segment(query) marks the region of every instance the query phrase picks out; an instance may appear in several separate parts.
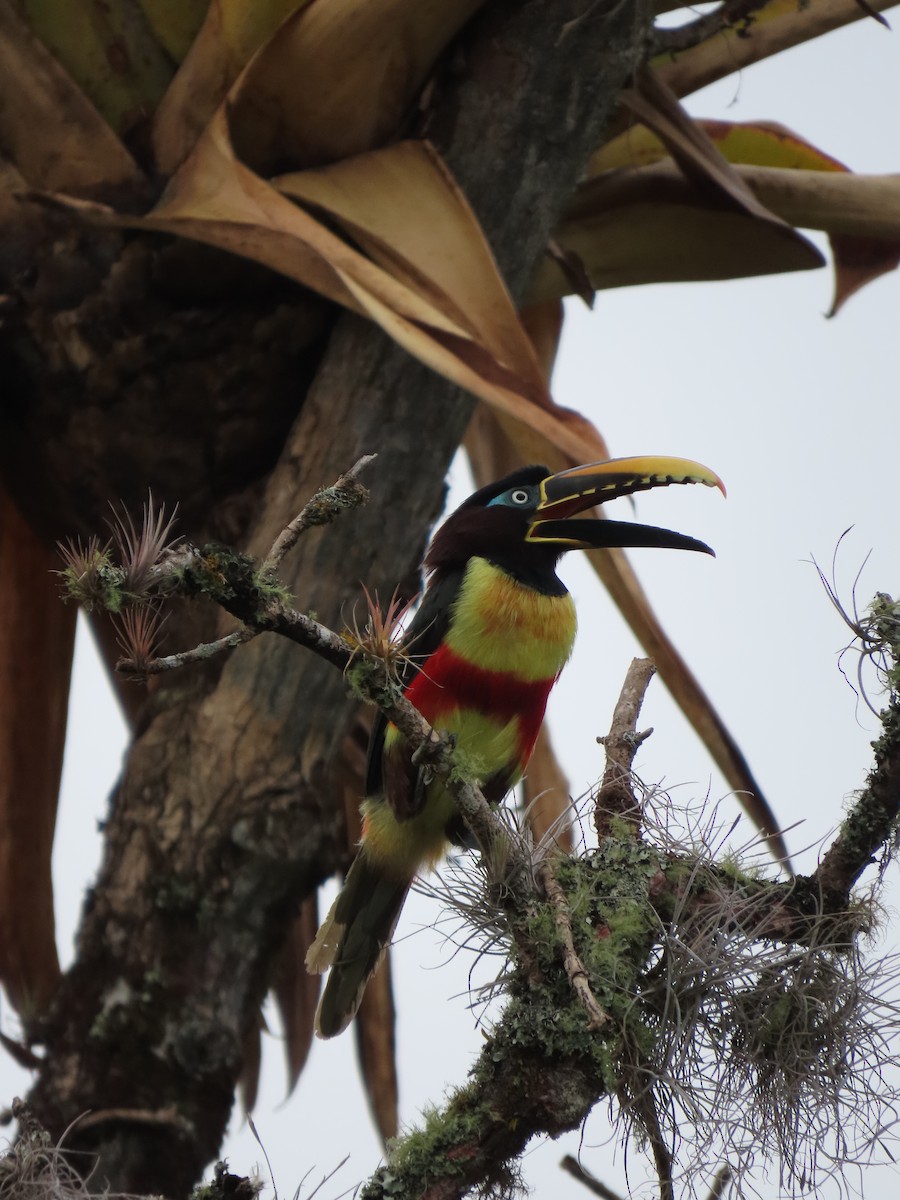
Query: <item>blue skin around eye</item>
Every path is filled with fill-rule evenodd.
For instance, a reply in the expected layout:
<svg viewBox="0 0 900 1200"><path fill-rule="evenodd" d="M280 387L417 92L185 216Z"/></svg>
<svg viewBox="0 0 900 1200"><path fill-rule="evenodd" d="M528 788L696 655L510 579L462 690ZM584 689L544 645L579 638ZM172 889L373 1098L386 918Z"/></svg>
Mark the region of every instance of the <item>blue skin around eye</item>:
<svg viewBox="0 0 900 1200"><path fill-rule="evenodd" d="M527 505L517 504L513 502L511 498L514 493L524 491L529 495L529 501L533 503L535 499L535 489L523 487L516 487L496 497L489 502L487 507L503 504L507 506L526 509Z"/></svg>

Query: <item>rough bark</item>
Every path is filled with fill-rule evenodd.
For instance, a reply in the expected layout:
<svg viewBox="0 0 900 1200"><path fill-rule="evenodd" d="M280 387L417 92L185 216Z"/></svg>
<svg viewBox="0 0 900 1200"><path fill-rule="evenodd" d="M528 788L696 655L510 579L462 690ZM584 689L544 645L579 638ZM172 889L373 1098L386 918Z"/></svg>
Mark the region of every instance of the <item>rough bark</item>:
<svg viewBox="0 0 900 1200"><path fill-rule="evenodd" d="M99 1154L97 1180L113 1189L183 1195L218 1149L233 1099L246 1034L269 982L273 960L297 906L340 861L342 815L329 790L329 771L351 712L340 673L277 639L262 638L225 661L161 682L147 704L109 813L105 861L86 907L73 965L39 1034L48 1054L30 1100L38 1118L56 1135L87 1108L95 1112L88 1130L69 1134L69 1144ZM43 329L34 315L7 349L19 368L18 406L6 420L45 486L40 499L9 458L2 465L33 519L56 531L63 512L77 511L82 529L95 521L104 500L161 476L172 499L183 499L190 536L223 535L260 555L309 495L367 452L378 452L370 506L333 529L307 534L282 573L301 604L335 623L362 581L386 591L413 568L440 503L445 469L469 418L473 402L411 361L379 333L355 318L342 318L274 465L274 455L303 386L321 324L303 319L306 303L299 291L260 281L263 298L240 305L168 305L157 288L140 298L140 281L151 281L161 242L101 237L94 241L95 272L77 308L59 309ZM647 17L641 5L603 7L580 0L493 4L466 37L464 74L444 84L427 126L477 210L515 295L521 292L644 44ZM55 351L70 389L59 404L33 351L46 354ZM131 300L114 329L114 288L124 276ZM177 634L210 633L211 616L176 621ZM87 369L77 356L88 345Z"/></svg>

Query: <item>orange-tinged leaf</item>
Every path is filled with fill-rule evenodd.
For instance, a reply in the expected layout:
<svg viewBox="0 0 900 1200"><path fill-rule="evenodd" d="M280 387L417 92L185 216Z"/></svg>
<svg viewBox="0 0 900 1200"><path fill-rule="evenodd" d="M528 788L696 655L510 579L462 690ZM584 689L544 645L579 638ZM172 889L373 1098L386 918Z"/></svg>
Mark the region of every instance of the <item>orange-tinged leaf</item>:
<svg viewBox="0 0 900 1200"><path fill-rule="evenodd" d="M771 0L752 15L750 22L721 30L698 45L674 55L660 54L652 62L659 75L678 96L685 96L720 78L730 75L755 62L868 16L858 0L811 0L807 3L799 3L795 0ZM898 0L872 0L871 8L879 12L892 8Z"/></svg>
<svg viewBox="0 0 900 1200"><path fill-rule="evenodd" d="M0 487L0 688L0 978L15 1009L31 1018L44 1011L51 999L60 973L55 940L51 858L66 729L69 684L75 629L76 609L63 605L52 571L59 566L58 555L41 544L4 489Z"/></svg>
<svg viewBox="0 0 900 1200"><path fill-rule="evenodd" d="M896 269L900 264L900 236L891 240L837 235L831 238L835 269L835 295L828 316L836 316L848 299L868 283Z"/></svg>
<svg viewBox="0 0 900 1200"><path fill-rule="evenodd" d="M790 169L841 171L848 170L843 164L786 127L774 122L728 122L720 120L702 120L698 123L723 156L731 163L756 165Z"/></svg>
<svg viewBox="0 0 900 1200"><path fill-rule="evenodd" d="M269 39L292 12L307 7L311 0L215 0L211 0L202 25L157 111L153 124L152 141L158 167L164 175L171 175L188 155L225 96L255 52Z"/></svg>
<svg viewBox="0 0 900 1200"><path fill-rule="evenodd" d="M31 186L89 196L105 186L135 185L142 177L132 158L112 129L52 55L39 42L9 4L0 4L0 72L6 94L15 101L0 105L0 140L5 158L13 162Z"/></svg>
<svg viewBox="0 0 900 1200"><path fill-rule="evenodd" d="M444 47L485 0L326 0L318 0L287 20L252 61L230 96L233 135L238 158L267 173L277 161L305 167L334 162L375 148L396 132Z"/></svg>
<svg viewBox="0 0 900 1200"><path fill-rule="evenodd" d="M396 1016L392 990L390 950L384 956L366 988L354 1023L358 1056L368 1099L374 1120L384 1143L396 1136L398 1131L398 1085L396 1068L395 1025Z"/></svg>
<svg viewBox="0 0 900 1200"><path fill-rule="evenodd" d="M736 208L764 222L775 224L782 230L786 239L794 240L800 237L779 218L763 206L718 149L703 128L683 108L677 98L656 73L645 67L637 72L633 88L623 92L623 103L649 128L658 136L683 172L700 190L725 206Z"/></svg>
<svg viewBox="0 0 900 1200"><path fill-rule="evenodd" d="M845 171L845 166L792 131L774 122L731 122L707 119L696 119L696 123L724 157L733 164L747 164L796 169ZM668 151L660 138L644 125L638 124L620 133L593 155L586 172L588 178L606 170L650 165L669 156Z"/></svg>
<svg viewBox="0 0 900 1200"><path fill-rule="evenodd" d="M288 1095L293 1091L307 1059L314 1035L314 1019L321 983L321 976L307 971L305 967L306 954L315 937L319 925L317 899L315 893L304 900L279 953L274 969L272 990L280 1016L284 1036L288 1075Z"/></svg>

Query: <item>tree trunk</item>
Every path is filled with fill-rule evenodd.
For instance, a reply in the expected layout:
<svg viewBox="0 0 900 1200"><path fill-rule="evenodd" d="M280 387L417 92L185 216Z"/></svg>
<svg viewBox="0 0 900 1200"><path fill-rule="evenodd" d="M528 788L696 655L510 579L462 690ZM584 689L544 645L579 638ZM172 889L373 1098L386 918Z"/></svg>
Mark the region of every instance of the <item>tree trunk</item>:
<svg viewBox="0 0 900 1200"><path fill-rule="evenodd" d="M65 232L66 288L58 280L60 254L41 258L25 316L6 342L5 357L16 369L15 402L2 415L0 467L27 516L56 535L72 513L83 532L99 531L106 498L121 496L134 506L146 484L182 505L182 531L195 542L211 534L260 556L309 495L369 451L380 455L367 476L372 502L327 530L308 532L287 561L284 578L300 605L335 625L359 597L360 580L384 593L413 570L442 499L444 474L472 411L472 400L420 366L361 319L343 317L322 352L328 317L301 292L240 263L228 298L197 296L192 261L219 284L227 259L158 239ZM48 1051L30 1102L54 1137L86 1109L93 1115L68 1134L68 1145L100 1154L96 1183L120 1190L184 1195L219 1147L233 1101L244 1041L268 986L271 964L300 901L341 864L343 818L328 783L352 709L340 674L293 646L269 638L160 682L147 699L109 815L104 863L87 903L73 965L39 1034ZM448 160L484 226L514 296L520 296L641 52L649 17L637 3L606 7L583 0L506 1L489 7L462 39L462 74L445 80L424 129ZM172 619L173 640L184 646L220 627L220 617L199 607ZM38 293L43 274L56 291L49 304Z"/></svg>

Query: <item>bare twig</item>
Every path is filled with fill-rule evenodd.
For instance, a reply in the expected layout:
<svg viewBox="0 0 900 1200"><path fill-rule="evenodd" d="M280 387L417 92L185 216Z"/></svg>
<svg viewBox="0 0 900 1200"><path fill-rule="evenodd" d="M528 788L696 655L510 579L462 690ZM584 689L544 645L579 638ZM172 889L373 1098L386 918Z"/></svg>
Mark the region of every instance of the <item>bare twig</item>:
<svg viewBox="0 0 900 1200"><path fill-rule="evenodd" d="M651 56L663 53L674 54L688 49L728 29L741 25L746 29L752 24L753 14L765 4L766 0L725 0L720 7L685 24L670 28L656 26L653 31L650 50Z"/></svg>
<svg viewBox="0 0 900 1200"><path fill-rule="evenodd" d="M188 650L166 656L150 659L144 662L131 658L123 658L117 662L116 667L123 674L141 677L159 674L208 659L224 651L232 649L253 639L260 631L244 626L210 643L202 643Z"/></svg>
<svg viewBox="0 0 900 1200"><path fill-rule="evenodd" d="M295 544L304 531L313 526L331 523L342 512L365 503L368 499L369 492L358 480L359 473L376 458L376 454L368 454L363 456L331 486L321 489L310 499L298 515L280 534L273 545L262 567L263 574L274 574L285 556Z"/></svg>
<svg viewBox="0 0 900 1200"><path fill-rule="evenodd" d="M633 761L637 748L651 734L651 729L637 735L636 724L647 688L656 668L651 659L635 658L629 668L613 716L609 734L597 740L604 745L606 752L606 765L595 803L594 822L600 839L609 836L615 819L626 820L637 831L640 821L640 809L630 783Z"/></svg>
<svg viewBox="0 0 900 1200"><path fill-rule="evenodd" d="M592 1031L602 1028L609 1020L609 1016L598 1003L590 988L588 973L574 946L573 936L566 896L555 875L549 858L545 858L538 868L538 876L548 900L553 910L556 927L563 953L563 965L570 982L588 1016L588 1029Z"/></svg>
<svg viewBox="0 0 900 1200"><path fill-rule="evenodd" d="M566 1155L561 1161L560 1166L596 1195L605 1200L622 1200L620 1194L609 1188L584 1168L580 1162L572 1155Z"/></svg>

